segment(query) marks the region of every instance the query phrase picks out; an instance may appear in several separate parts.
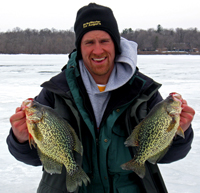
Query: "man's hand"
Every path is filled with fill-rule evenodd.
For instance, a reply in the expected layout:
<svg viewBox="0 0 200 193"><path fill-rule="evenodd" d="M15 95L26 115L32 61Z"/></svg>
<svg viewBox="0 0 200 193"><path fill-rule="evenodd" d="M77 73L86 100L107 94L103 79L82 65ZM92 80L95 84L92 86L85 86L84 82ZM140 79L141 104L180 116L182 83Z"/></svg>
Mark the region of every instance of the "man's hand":
<svg viewBox="0 0 200 193"><path fill-rule="evenodd" d="M185 132L189 127L194 117L195 113L194 109L190 107L187 105L187 101L185 100L183 100L182 103L182 111L180 115L180 126L183 130Z"/></svg>
<svg viewBox="0 0 200 193"><path fill-rule="evenodd" d="M11 122L13 132L16 138L20 143L24 143L25 142L29 139L29 135L26 122L26 117L25 112L21 110L21 107L17 107L16 109L16 113L10 117L10 124Z"/></svg>

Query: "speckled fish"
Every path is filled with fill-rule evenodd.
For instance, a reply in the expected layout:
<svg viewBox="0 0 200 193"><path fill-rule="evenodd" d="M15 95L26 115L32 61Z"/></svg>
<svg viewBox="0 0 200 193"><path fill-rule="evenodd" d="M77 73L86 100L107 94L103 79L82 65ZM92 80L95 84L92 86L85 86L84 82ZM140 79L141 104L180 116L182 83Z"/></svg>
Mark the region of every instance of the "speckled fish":
<svg viewBox="0 0 200 193"><path fill-rule="evenodd" d="M26 115L26 120L29 133L29 143L37 146L38 154L46 172L53 174L61 174L62 168L64 164L67 173L66 178L66 187L69 192L74 192L77 188L77 187L82 185L82 181L86 185L90 180L86 174L81 167L76 163L74 158L73 151L75 151L82 155L83 151L83 147L76 134L72 127L68 123L68 122L61 117L51 108L40 104L31 98L26 100L22 104L22 110L24 110Z"/></svg>
<svg viewBox="0 0 200 193"><path fill-rule="evenodd" d="M123 170L131 170L135 172L139 176L142 178L145 176L145 164L146 160L154 164L160 160L164 156L168 150L173 139L176 134L182 136L184 139L184 133L179 125L180 121L180 114L182 110L182 98L180 94L176 93L170 93L167 98L156 105L154 107L146 117L138 124L130 135L125 142L125 146L137 146L137 152L133 159L126 163L120 166Z"/></svg>

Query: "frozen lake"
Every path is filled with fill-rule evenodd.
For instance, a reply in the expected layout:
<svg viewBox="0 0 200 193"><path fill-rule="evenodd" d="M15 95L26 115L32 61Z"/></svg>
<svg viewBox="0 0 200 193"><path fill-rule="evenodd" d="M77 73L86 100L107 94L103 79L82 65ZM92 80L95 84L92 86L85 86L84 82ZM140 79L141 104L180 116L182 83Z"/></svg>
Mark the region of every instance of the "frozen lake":
<svg viewBox="0 0 200 193"><path fill-rule="evenodd" d="M17 193L35 193L42 174L42 167L35 167L26 165L17 161L8 151L6 140L10 128L9 117L15 112L15 108L21 105L21 102L27 98L33 97L41 91L40 84L49 79L60 71L60 70L66 63L68 59L68 55L0 55L0 139L0 147L1 151L0 158L0 192L4 193L8 193L12 192ZM141 71L163 85L160 90L161 93L164 98L171 92L177 92L181 94L183 98L187 100L188 104L194 108L196 113L193 124L195 135L192 147L192 149L186 158L177 162L171 164L159 165L169 193L197 193L200 189L200 163L200 105L200 56L186 55L138 55L138 66Z"/></svg>

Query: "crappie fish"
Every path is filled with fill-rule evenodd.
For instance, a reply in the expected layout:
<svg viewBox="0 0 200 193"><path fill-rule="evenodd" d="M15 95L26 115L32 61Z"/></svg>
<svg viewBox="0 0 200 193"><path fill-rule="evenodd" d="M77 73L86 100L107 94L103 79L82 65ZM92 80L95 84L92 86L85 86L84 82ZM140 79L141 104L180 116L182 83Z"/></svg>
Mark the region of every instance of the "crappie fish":
<svg viewBox="0 0 200 193"><path fill-rule="evenodd" d="M22 110L24 110L26 115L26 121L29 133L29 141L30 145L37 145L38 154L46 172L51 174L55 173L57 174L61 174L63 164L65 166L67 174L66 177L66 187L69 192L74 192L77 188L77 187L82 185L82 180L86 186L88 182L91 182L89 178L80 166L76 163L74 158L73 151L75 151L82 155L83 151L83 147L76 134L72 127L60 116L51 108L40 104L31 98L29 98L22 103Z"/></svg>
<svg viewBox="0 0 200 193"><path fill-rule="evenodd" d="M125 142L125 146L138 146L137 152L133 159L126 163L121 165L121 168L125 170L133 170L136 174L142 178L145 176L145 164L146 160L154 164L158 161L165 155L168 150L173 139L176 134L182 136L184 139L184 133L179 125L180 121L180 114L182 110L182 98L180 94L176 93L170 93L168 97L153 107L149 114L138 124L130 135Z"/></svg>

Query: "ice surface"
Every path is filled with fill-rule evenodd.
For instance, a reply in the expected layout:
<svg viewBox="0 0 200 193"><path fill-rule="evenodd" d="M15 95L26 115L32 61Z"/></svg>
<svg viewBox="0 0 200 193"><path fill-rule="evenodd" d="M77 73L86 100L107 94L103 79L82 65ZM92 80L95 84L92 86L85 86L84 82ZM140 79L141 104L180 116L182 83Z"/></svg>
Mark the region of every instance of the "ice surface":
<svg viewBox="0 0 200 193"><path fill-rule="evenodd" d="M192 125L194 129L194 139L191 150L186 158L170 164L158 164L166 184L169 193L195 193L200 192L200 164L199 166L200 158L200 93L200 56L186 55L155 55L153 56L138 56L138 65L141 71L145 73L151 77L156 81L163 84L160 91L164 98L171 92L177 92L181 94L183 98L187 100L188 104L195 109L196 113Z"/></svg>
<svg viewBox="0 0 200 193"><path fill-rule="evenodd" d="M9 153L6 142L6 138L9 132L10 127L9 118L15 111L15 108L21 105L21 102L27 98L31 98L38 94L41 89L40 84L60 72L60 70L66 63L68 59L68 55L0 55L0 139L0 148L1 152L0 157L0 192L5 193L15 192L16 193L35 193L42 174L41 169L43 168L26 165L18 161ZM182 160L169 164L160 164L159 166L168 189L169 193L197 193L200 189L200 163L200 105L200 56L184 55L149 55L138 55L138 66L140 71L151 77L156 81L163 84L160 91L164 99L171 92L177 92L181 94L183 98L187 100L188 104L196 110L196 114L193 122L193 126L195 134L194 141L190 152L187 157Z"/></svg>

